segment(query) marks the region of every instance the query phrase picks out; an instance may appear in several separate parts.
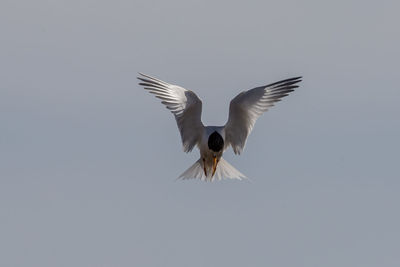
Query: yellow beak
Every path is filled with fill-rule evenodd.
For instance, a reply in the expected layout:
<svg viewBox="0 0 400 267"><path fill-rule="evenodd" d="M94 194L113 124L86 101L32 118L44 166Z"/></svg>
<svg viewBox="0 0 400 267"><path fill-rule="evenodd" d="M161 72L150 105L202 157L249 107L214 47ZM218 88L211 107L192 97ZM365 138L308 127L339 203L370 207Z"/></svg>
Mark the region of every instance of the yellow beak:
<svg viewBox="0 0 400 267"><path fill-rule="evenodd" d="M214 155L213 160L213 167L212 178L214 176L217 166L218 162L216 157Z"/></svg>
<svg viewBox="0 0 400 267"><path fill-rule="evenodd" d="M207 173L205 160L203 157L203 168L205 176L207 177Z"/></svg>

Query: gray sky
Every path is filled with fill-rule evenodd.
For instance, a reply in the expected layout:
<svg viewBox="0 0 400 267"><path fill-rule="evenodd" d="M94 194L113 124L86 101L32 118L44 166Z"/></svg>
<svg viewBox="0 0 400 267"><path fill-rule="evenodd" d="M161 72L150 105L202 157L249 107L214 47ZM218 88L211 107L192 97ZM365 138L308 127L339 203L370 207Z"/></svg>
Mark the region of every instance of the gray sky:
<svg viewBox="0 0 400 267"><path fill-rule="evenodd" d="M88 1L16 1L1 0L0 8L0 266L249 266L400 266L399 161L400 111L399 100L400 22L398 1L273 1L233 3L229 1ZM199 158L198 151L184 155L173 116L154 98L137 85L136 77L138 70L196 91L203 101L203 123L221 125L227 120L229 100L241 91L297 75L304 75L302 86L259 119L242 155L236 158L230 149L224 157L252 180L208 183L197 181L175 181L176 177Z"/></svg>

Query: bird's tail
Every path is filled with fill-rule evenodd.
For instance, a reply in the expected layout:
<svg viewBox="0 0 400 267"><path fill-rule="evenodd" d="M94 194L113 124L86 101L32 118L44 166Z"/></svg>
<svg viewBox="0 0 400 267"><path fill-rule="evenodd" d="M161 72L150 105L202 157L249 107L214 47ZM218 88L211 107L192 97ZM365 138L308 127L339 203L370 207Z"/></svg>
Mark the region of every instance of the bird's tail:
<svg viewBox="0 0 400 267"><path fill-rule="evenodd" d="M212 171L207 171L207 177L204 172L202 160L200 159L197 161L183 173L179 177L178 179L184 179L182 180L196 178L206 181L212 181L216 179L220 180L224 178L238 179L247 178L243 174L236 169L221 157L217 166L214 176L212 176Z"/></svg>

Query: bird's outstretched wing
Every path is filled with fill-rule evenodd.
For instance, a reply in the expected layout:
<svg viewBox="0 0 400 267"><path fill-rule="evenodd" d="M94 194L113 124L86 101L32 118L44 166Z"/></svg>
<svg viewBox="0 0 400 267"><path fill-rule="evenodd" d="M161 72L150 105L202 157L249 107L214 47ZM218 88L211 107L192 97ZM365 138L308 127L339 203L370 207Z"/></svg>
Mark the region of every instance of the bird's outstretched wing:
<svg viewBox="0 0 400 267"><path fill-rule="evenodd" d="M281 100L281 98L286 96L296 88L298 87L297 83L301 81L301 77L295 77L267 85L255 88L241 93L231 100L229 111L229 117L225 127L225 143L226 147L231 145L235 153L236 154L240 154L245 146L246 140L253 128L257 118L274 105L274 103Z"/></svg>
<svg viewBox="0 0 400 267"><path fill-rule="evenodd" d="M204 127L201 121L202 103L195 93L176 85L169 84L165 82L147 75L139 73L142 76L137 78L142 82L138 83L162 101L162 102L174 115L180 132L183 145L183 150L186 152L190 152L201 139L201 135Z"/></svg>

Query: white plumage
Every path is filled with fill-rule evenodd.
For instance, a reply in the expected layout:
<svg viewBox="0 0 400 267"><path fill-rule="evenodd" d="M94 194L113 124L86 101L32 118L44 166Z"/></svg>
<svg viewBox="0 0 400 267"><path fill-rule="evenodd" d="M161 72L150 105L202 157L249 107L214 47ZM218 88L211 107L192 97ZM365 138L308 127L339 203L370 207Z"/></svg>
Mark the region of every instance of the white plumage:
<svg viewBox="0 0 400 267"><path fill-rule="evenodd" d="M161 100L164 105L174 114L181 136L184 152L190 152L196 145L200 151L200 158L178 178L186 179L195 178L212 181L214 178L221 179L225 177L240 179L246 177L222 158L223 152L231 145L235 154L240 154L243 150L247 139L254 126L257 119L260 116L277 102L298 87L297 83L301 81L301 77L297 77L284 80L271 84L244 91L231 100L229 110L229 117L225 126L204 126L201 120L202 102L194 92L186 89L179 86L170 84L147 75L140 73L141 77L138 77L142 86Z"/></svg>

